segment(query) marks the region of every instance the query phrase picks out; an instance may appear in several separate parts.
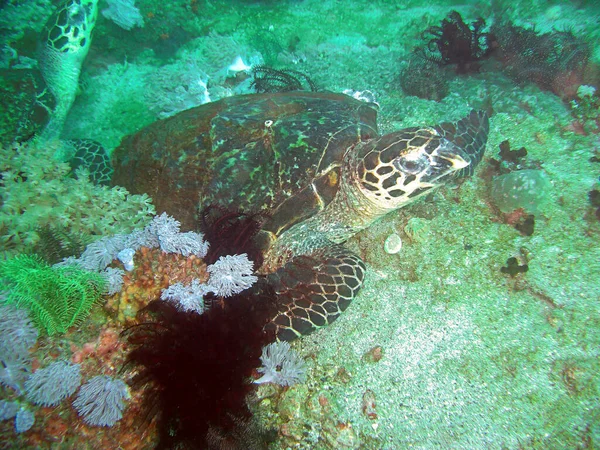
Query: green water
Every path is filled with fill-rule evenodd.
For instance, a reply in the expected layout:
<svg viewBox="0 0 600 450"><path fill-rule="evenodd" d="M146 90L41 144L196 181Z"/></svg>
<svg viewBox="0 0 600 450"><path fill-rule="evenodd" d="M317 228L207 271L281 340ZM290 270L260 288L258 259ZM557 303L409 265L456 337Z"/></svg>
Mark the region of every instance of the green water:
<svg viewBox="0 0 600 450"><path fill-rule="evenodd" d="M302 89L345 93L377 104L379 133L458 120L476 108L491 113L486 153L473 176L447 184L414 204L389 214L349 240L345 246L363 259L368 271L361 291L337 321L291 343L306 364L305 380L288 388L271 384L253 385L249 399L251 422L273 432L269 439L237 439L235 448L305 449L600 449L600 26L600 7L595 1L466 2L292 0L274 1L177 0L169 3L150 0L111 2L122 14L107 12L109 4L101 0L88 53L81 62L79 77L65 81L64 62L55 63L63 84L57 95L71 90L76 97L56 136L48 138L47 123L57 110L41 96L44 84L39 64L44 23L63 2L6 0L0 5L2 98L0 208L0 251L3 260L34 252L42 253L43 227L54 227L81 239L80 250L99 238L144 228L156 213L147 196L93 183L82 174L74 178L69 163L75 151L64 143L70 139L93 139L111 155L124 137L189 108L256 91L252 68L261 65L290 74ZM0 423L0 444L5 448L154 448L158 440L155 427L136 426L144 393L133 390L123 419L110 428L85 425L71 404L77 393L53 408L36 406L13 386L1 385L0 397L33 413L36 423L28 430L17 434L12 416ZM78 362L86 342L96 349L82 357L83 382L103 373L130 382L132 373L121 369L128 349L99 350L109 335L120 343L128 311L111 309L114 302L106 296L67 334L49 337L42 331L24 371L47 366L54 358ZM383 242L395 233L403 243L398 253L387 252ZM231 448L202 440L179 448ZM17 289L4 278L4 302ZM0 360L5 366L11 350L0 345ZM524 147L527 155L500 153L508 145L513 152ZM455 25L465 27L460 41ZM9 377L0 365L0 381Z"/></svg>

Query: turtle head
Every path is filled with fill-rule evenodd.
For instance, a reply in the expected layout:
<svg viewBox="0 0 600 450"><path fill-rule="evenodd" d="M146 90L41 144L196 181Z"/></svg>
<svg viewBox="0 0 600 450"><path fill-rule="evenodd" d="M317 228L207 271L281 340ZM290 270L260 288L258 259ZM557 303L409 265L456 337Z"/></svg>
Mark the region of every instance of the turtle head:
<svg viewBox="0 0 600 450"><path fill-rule="evenodd" d="M75 53L83 51L87 54L87 52L91 39L91 34L94 28L98 12L98 0L68 0L63 2L61 7L51 16L45 26L42 38L46 45L61 53Z"/></svg>
<svg viewBox="0 0 600 450"><path fill-rule="evenodd" d="M483 155L489 129L487 113L481 111L473 111L469 116L455 123L443 123L434 127L409 128L388 134L359 145L353 157L353 180L375 208L384 213L404 206L449 181L472 174Z"/></svg>

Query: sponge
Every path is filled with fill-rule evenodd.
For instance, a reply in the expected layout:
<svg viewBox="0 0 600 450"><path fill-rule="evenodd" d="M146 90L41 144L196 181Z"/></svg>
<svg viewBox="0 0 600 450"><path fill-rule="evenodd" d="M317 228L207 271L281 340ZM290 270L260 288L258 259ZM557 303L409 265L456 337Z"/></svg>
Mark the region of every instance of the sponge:
<svg viewBox="0 0 600 450"><path fill-rule="evenodd" d="M503 213L508 213L521 208L531 214L535 214L539 212L548 201L551 185L546 175L540 170L527 169L508 173L497 177L492 181L491 196L492 201Z"/></svg>

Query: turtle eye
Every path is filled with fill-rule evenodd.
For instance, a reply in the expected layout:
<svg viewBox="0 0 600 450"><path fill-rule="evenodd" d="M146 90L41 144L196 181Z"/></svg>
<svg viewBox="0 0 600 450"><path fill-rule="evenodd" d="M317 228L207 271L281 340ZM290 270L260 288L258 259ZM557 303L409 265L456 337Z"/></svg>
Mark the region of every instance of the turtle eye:
<svg viewBox="0 0 600 450"><path fill-rule="evenodd" d="M424 171L429 165L429 160L423 155L407 155L396 158L393 162L394 167L398 170L406 174L416 174Z"/></svg>

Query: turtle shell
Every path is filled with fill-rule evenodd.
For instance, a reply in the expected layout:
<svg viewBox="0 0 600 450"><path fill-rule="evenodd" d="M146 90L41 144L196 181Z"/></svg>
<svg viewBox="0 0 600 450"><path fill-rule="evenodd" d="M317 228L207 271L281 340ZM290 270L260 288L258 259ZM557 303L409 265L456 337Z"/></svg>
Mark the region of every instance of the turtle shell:
<svg viewBox="0 0 600 450"><path fill-rule="evenodd" d="M377 136L376 111L371 105L341 94L305 92L246 95L226 98L191 109L152 124L133 135L126 137L113 154L113 184L124 186L132 193L146 193L152 197L158 213L165 211L179 220L184 228L193 228L200 207L211 204L251 211L268 210L270 218L263 228L276 234L313 215L331 201L338 189L341 165L344 154L357 143Z"/></svg>

